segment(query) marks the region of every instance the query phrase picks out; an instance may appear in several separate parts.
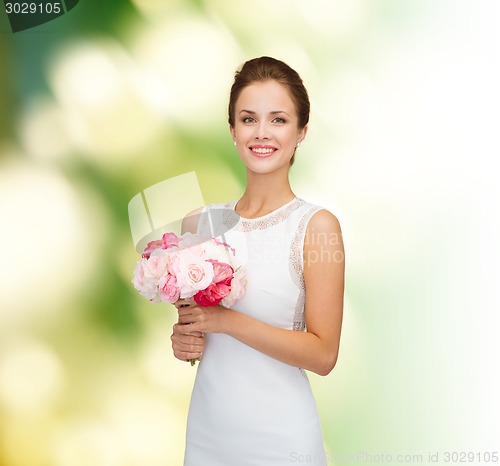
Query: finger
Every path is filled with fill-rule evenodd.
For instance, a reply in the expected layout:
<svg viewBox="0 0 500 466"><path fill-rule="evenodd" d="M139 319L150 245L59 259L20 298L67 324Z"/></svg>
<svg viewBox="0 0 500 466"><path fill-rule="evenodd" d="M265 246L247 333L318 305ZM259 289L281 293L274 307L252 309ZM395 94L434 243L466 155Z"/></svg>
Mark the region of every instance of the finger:
<svg viewBox="0 0 500 466"><path fill-rule="evenodd" d="M177 347L173 348L175 354L184 355L180 357L186 357L195 358L199 356L203 352L205 348L200 346L187 346L185 347ZM188 355L190 356L185 356Z"/></svg>
<svg viewBox="0 0 500 466"><path fill-rule="evenodd" d="M192 344L188 345L188 344L184 345L174 345L173 349L176 351L192 353L203 352L204 348L204 345Z"/></svg>
<svg viewBox="0 0 500 466"><path fill-rule="evenodd" d="M173 346L187 345L191 345L204 346L205 344L205 339L204 335L200 332L196 332L194 335L189 333L187 334L183 334L178 332L174 332L170 337Z"/></svg>
<svg viewBox="0 0 500 466"><path fill-rule="evenodd" d="M187 326L190 324L182 323L179 322L173 325L173 333L178 334L186 334L193 333L193 329L190 327Z"/></svg>
<svg viewBox="0 0 500 466"><path fill-rule="evenodd" d="M203 352L205 348L205 340L204 338L185 336L180 337L178 336L171 336L172 346L174 354L179 353L196 353Z"/></svg>
<svg viewBox="0 0 500 466"><path fill-rule="evenodd" d="M192 316L192 312L184 309L180 309L178 313L178 319L179 323L188 316Z"/></svg>
<svg viewBox="0 0 500 466"><path fill-rule="evenodd" d="M177 309L190 307L196 304L194 300L190 299L178 299L174 304L174 305Z"/></svg>
<svg viewBox="0 0 500 466"><path fill-rule="evenodd" d="M195 358L198 357L200 353L203 353L204 349L203 347L194 347L192 348L173 348L174 354L175 355L195 355L191 357ZM181 358L185 358L187 356L180 356Z"/></svg>
<svg viewBox="0 0 500 466"><path fill-rule="evenodd" d="M177 323L173 325L172 330L172 334L176 334L189 335L200 337L204 336L201 331L192 330L194 329L188 325L192 324L190 322L188 323Z"/></svg>
<svg viewBox="0 0 500 466"><path fill-rule="evenodd" d="M179 310L178 318L179 324L183 318L184 319L184 321L187 316L191 316L193 314L184 310Z"/></svg>
<svg viewBox="0 0 500 466"><path fill-rule="evenodd" d="M178 320L178 324L182 327L182 326L186 326L192 324L198 320L197 316L191 314L183 316L180 316ZM195 330L192 328L185 328L181 331L183 331L183 333L188 332L192 332Z"/></svg>
<svg viewBox="0 0 500 466"><path fill-rule="evenodd" d="M190 299L185 299L179 300L180 302L180 307L183 308L191 307L196 305L196 303L193 299L189 298Z"/></svg>
<svg viewBox="0 0 500 466"><path fill-rule="evenodd" d="M204 338L205 334L199 331L193 331L195 332L189 331L191 332L184 332L180 335L186 336L190 336L195 337L199 339L200 338Z"/></svg>
<svg viewBox="0 0 500 466"><path fill-rule="evenodd" d="M178 315L180 316L193 314L201 312L200 311L199 307L192 305L194 306L192 306L181 308L178 309Z"/></svg>
<svg viewBox="0 0 500 466"><path fill-rule="evenodd" d="M192 347L200 347L205 345L205 339L202 337L197 337L189 335L172 335L171 340L174 347L184 350L188 350Z"/></svg>

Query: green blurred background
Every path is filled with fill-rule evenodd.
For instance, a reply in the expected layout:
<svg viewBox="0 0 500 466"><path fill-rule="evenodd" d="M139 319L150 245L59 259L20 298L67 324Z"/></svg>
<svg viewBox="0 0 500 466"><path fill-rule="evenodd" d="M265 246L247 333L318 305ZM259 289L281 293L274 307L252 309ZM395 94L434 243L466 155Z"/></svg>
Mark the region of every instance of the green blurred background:
<svg viewBox="0 0 500 466"><path fill-rule="evenodd" d="M295 193L328 208L341 219L347 255L345 314L339 362L328 378L310 375L320 412L330 464L363 463L449 464L445 452L474 452L465 459L470 464L488 463L488 452L499 451L498 287L500 222L497 171L500 92L500 8L496 0L256 0L248 2L213 0L81 0L76 8L55 21L12 35L4 11L0 12L0 460L1 466L174 466L182 464L185 423L195 369L173 358L169 336L177 315L173 306L148 304L129 283L137 258L130 234L126 204L136 193L162 180L195 170L207 204L238 198L244 187L244 171L234 150L226 122L227 97L235 69L248 58L270 54L299 70L311 95L312 113L308 136L290 173Z"/></svg>

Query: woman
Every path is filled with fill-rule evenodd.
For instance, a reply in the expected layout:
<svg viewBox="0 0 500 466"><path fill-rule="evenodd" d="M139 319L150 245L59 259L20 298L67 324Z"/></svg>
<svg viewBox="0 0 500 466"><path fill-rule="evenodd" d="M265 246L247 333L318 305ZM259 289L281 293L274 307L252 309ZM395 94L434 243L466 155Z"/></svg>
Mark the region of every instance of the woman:
<svg viewBox="0 0 500 466"><path fill-rule="evenodd" d="M204 356L198 368L188 419L185 466L269 466L301 463L325 465L326 461L319 419L305 369L326 376L335 366L338 354L343 310L344 254L339 222L334 215L295 196L290 186L288 174L297 148L306 136L309 116L309 102L307 92L298 74L283 62L267 57L247 61L236 75L231 91L229 106L229 125L236 149L246 168L247 185L242 198L227 204L207 207L233 209L240 217L237 225L225 234L225 240L243 255L249 283L245 294L230 310L221 306L201 307L183 300L178 301L179 321L174 327L171 343L177 359L186 360Z"/></svg>

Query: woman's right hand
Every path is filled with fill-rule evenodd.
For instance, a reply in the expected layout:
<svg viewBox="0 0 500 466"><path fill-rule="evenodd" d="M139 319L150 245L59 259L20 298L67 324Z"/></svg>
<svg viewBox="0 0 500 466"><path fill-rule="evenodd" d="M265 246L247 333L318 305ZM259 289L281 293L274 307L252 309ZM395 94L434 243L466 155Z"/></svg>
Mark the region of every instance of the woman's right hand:
<svg viewBox="0 0 500 466"><path fill-rule="evenodd" d="M205 348L205 335L200 332L189 332L189 324L184 324L176 323L173 327L173 332L171 336L171 339L174 356L178 359L184 361L190 361L201 357ZM177 309L197 305L194 302L185 300L179 300L174 304Z"/></svg>

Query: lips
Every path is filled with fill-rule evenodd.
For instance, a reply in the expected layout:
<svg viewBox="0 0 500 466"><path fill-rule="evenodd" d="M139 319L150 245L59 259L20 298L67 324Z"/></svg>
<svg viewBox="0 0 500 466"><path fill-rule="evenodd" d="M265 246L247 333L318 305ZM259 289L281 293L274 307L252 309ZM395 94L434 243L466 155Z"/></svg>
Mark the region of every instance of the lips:
<svg viewBox="0 0 500 466"><path fill-rule="evenodd" d="M276 147L265 145L255 145L250 147L250 150L254 156L261 158L266 158L271 156L277 149Z"/></svg>

